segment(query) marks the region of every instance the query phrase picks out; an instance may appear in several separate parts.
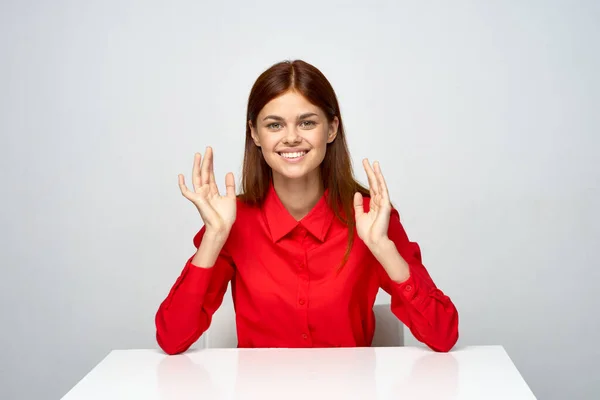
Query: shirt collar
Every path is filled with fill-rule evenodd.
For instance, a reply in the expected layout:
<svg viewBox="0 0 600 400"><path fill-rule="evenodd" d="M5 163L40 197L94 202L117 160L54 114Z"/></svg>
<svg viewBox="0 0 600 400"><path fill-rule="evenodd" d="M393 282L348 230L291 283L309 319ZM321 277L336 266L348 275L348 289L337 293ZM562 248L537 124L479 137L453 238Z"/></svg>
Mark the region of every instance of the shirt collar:
<svg viewBox="0 0 600 400"><path fill-rule="evenodd" d="M270 231L272 236L273 242L277 242L288 234L299 225L303 227L315 237L323 243L334 216L333 212L327 203L328 188L317 203L302 220L298 221L294 218L291 215L283 205L271 182L263 207L264 211Z"/></svg>

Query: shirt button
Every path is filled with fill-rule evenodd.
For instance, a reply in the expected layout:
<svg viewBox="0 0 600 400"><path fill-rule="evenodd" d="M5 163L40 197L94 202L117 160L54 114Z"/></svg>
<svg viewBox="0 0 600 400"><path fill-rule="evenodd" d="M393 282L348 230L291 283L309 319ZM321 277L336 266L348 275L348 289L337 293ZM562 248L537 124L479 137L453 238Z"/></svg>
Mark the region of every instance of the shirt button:
<svg viewBox="0 0 600 400"><path fill-rule="evenodd" d="M309 339L308 338L308 336L305 332L303 335L302 333L302 338L305 340Z"/></svg>
<svg viewBox="0 0 600 400"><path fill-rule="evenodd" d="M412 290L412 286L411 285L408 285L405 287L405 291L410 292Z"/></svg>
<svg viewBox="0 0 600 400"><path fill-rule="evenodd" d="M300 305L304 305L305 304L305 300L304 299L300 299L299 302Z"/></svg>

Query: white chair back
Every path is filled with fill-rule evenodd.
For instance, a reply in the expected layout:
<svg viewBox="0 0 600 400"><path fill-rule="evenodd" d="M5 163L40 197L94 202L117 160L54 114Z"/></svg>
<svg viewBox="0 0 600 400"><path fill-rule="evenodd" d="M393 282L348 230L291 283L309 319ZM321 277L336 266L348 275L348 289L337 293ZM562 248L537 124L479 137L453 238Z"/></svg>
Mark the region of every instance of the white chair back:
<svg viewBox="0 0 600 400"><path fill-rule="evenodd" d="M375 315L376 325L372 346L373 347L389 347L404 346L404 334L403 325L391 311L390 304L376 304L373 309Z"/></svg>
<svg viewBox="0 0 600 400"><path fill-rule="evenodd" d="M226 297L220 307L213 315L210 327L204 334L204 346L207 348L236 348L238 344L234 308L231 299L231 297L226 295Z"/></svg>

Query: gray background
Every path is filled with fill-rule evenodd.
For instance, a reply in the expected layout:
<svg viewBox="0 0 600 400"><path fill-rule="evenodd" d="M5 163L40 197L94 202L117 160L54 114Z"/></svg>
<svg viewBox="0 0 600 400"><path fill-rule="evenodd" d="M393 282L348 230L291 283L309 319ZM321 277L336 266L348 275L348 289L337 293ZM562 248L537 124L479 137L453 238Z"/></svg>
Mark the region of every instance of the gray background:
<svg viewBox="0 0 600 400"><path fill-rule="evenodd" d="M240 172L243 151L245 103L255 77L275 61L302 58L322 69L338 93L355 166L364 157L380 161L409 236L422 245L425 263L438 285L454 300L460 312L460 345L503 344L535 394L541 399L592 399L600 394L598 285L599 193L598 138L600 87L600 3L591 1L523 1L253 2L231 1L219 5L190 1L12 1L0 4L0 117L1 209L0 399L58 398L64 394L112 349L155 347L153 315L193 250L191 239L202 223L194 208L178 193L177 173L189 174L194 152L213 145L220 186L227 171Z"/></svg>

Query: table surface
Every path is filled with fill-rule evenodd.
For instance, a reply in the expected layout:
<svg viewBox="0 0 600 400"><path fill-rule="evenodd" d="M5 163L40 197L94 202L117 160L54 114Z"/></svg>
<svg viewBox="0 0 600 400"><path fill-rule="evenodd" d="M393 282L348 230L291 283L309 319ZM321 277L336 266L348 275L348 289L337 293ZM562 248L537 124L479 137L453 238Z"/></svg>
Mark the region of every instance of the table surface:
<svg viewBox="0 0 600 400"><path fill-rule="evenodd" d="M536 399L502 346L476 346L456 349L449 353L436 353L421 347L339 348L299 349L213 349L191 350L184 354L169 356L158 350L114 350L76 385L62 400L89 399L162 399L204 399L301 399L305 400L328 399L478 399Z"/></svg>

